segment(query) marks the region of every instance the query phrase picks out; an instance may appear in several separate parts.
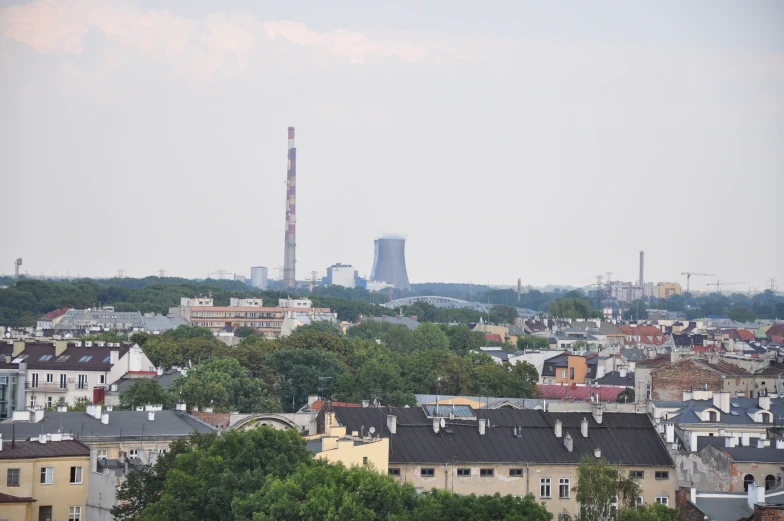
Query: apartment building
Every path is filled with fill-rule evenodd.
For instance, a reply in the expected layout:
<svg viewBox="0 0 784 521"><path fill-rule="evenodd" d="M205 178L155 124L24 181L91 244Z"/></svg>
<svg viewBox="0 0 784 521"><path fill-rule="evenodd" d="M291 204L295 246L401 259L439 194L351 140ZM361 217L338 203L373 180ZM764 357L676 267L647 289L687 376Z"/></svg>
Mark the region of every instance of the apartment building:
<svg viewBox="0 0 784 521"><path fill-rule="evenodd" d="M327 315L332 313L328 308L313 308L310 299L280 299L277 307L265 307L262 299L243 299L231 298L229 306L214 306L212 299L191 299L183 298L179 307L169 309L171 314L182 317L194 326L206 327L216 332L226 328L251 327L268 338L277 338L281 336L284 321L287 311L303 312Z"/></svg>
<svg viewBox="0 0 784 521"><path fill-rule="evenodd" d="M17 402L12 410L21 410L25 408L50 407L62 400L71 404L82 397L94 402L103 401L103 390L125 375L138 376L156 375L156 369L138 345L121 345L117 343L59 340L52 342L35 342L15 341L0 344L0 372L17 371L15 386L26 393L22 408Z"/></svg>
<svg viewBox="0 0 784 521"><path fill-rule="evenodd" d="M675 467L665 445L645 414L606 413L603 405L594 405L591 413L551 413L538 410L505 408L476 411L468 406L441 408L441 414L431 405L414 408L360 408L334 407L336 420L350 431L368 430L372 426L377 435L389 438L390 446L388 472L400 482L412 483L417 490L446 489L459 494L494 494L522 496L531 493L555 515L566 513L576 516L579 508L575 495L577 465L583 456L602 458L622 466L639 479L642 491L638 503L674 504Z"/></svg>
<svg viewBox="0 0 784 521"><path fill-rule="evenodd" d="M0 496L4 497L0 509L0 517L14 521L53 521L57 520L86 521L86 508L89 480L90 449L81 442L63 434L41 434L39 429L39 434L29 439L15 440L5 437L0 442Z"/></svg>
<svg viewBox="0 0 784 521"><path fill-rule="evenodd" d="M597 378L597 370L599 359L597 356L589 357L567 353L563 353L545 360L544 362L540 378L541 383L546 384L559 384L563 385L578 384L583 384L587 381L591 381Z"/></svg>

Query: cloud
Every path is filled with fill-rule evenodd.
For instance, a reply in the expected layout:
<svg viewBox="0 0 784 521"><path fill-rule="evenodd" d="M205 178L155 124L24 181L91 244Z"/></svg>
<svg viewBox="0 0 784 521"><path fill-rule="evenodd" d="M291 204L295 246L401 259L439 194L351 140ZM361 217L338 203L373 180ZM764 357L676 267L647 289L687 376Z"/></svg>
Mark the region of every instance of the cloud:
<svg viewBox="0 0 784 521"><path fill-rule="evenodd" d="M270 21L263 24L267 39L274 39L279 36L300 45L325 47L331 49L335 54L348 59L353 63L360 63L371 57L395 57L414 64L424 59L426 54L424 49L404 42L384 42L372 39L360 32L339 29L321 33L313 31L303 24L289 21Z"/></svg>
<svg viewBox="0 0 784 521"><path fill-rule="evenodd" d="M0 34L6 38L25 44L42 53L58 52L76 54L84 51L83 37L91 30L99 30L121 45L136 49L141 55L159 59L171 59L176 67L200 77L209 77L222 68L229 73L241 72L247 69L260 40L281 38L303 46L314 46L328 50L352 63L360 63L372 57L394 57L414 64L425 57L424 49L402 42L376 40L360 32L338 29L326 32L313 31L303 24L287 21L275 21L261 22L250 14L226 13L212 13L202 20L177 15L165 10L140 11L135 4L120 0L35 0L27 4L0 8Z"/></svg>

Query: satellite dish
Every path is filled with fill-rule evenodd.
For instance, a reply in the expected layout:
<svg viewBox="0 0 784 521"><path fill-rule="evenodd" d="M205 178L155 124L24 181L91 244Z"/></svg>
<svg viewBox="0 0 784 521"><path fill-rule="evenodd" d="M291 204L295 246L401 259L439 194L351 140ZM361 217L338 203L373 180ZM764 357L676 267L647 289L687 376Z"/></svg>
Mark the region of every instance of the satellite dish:
<svg viewBox="0 0 784 521"><path fill-rule="evenodd" d="M371 426L368 431L371 436L375 433L375 428L372 426Z"/></svg>
<svg viewBox="0 0 784 521"><path fill-rule="evenodd" d="M443 429L445 426L445 420L446 419L442 418L440 420L440 425Z"/></svg>

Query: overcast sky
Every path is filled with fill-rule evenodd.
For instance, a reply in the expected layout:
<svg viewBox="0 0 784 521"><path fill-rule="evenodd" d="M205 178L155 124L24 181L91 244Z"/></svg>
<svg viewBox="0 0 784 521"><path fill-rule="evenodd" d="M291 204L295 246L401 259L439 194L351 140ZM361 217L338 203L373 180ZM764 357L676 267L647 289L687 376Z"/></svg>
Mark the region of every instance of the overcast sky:
<svg viewBox="0 0 784 521"><path fill-rule="evenodd" d="M646 251L646 281L685 281L682 270L713 273L739 290L764 289L773 276L784 289L784 3L777 1L576 2L466 1L329 2L93 0L13 2L0 2L0 223L0 273L11 273L17 256L31 275L111 276L121 268L136 278L159 273L197 278L217 269L249 275L250 265L269 265L273 277L283 262L287 126L295 126L298 152L297 277L301 280L339 260L369 275L375 237L392 233L406 236L408 273L412 282L440 281L503 284L590 284L597 273L614 272L613 279L636 280L639 249ZM693 289L705 289L707 278L692 278Z"/></svg>

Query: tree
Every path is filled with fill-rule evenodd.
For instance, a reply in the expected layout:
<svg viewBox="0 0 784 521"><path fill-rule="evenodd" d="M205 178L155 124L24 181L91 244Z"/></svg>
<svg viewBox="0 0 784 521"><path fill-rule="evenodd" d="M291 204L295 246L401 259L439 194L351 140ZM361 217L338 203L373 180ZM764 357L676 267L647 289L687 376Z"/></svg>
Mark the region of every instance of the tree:
<svg viewBox="0 0 784 521"><path fill-rule="evenodd" d="M590 455L586 455L581 458L576 471L577 477L576 498L581 510L580 518L584 521L603 521L612 520L617 521L619 517L618 512L634 506L640 494L641 489L638 481L629 475L628 471L622 467L610 465L602 458L596 458Z"/></svg>
<svg viewBox="0 0 784 521"><path fill-rule="evenodd" d="M594 308L586 301L581 298L562 298L555 301L549 305L548 312L551 316L559 318L566 318L574 320L580 319L601 318L602 312ZM568 295L573 293L571 291Z"/></svg>
<svg viewBox="0 0 784 521"><path fill-rule="evenodd" d="M292 335L310 332L315 332L326 333L337 336L343 336L343 331L339 323L327 320L313 320L311 323L299 326L293 330Z"/></svg>
<svg viewBox="0 0 784 521"><path fill-rule="evenodd" d="M413 345L415 349L448 349L449 345L449 340L446 334L437 325L430 323L424 323L419 325L412 335Z"/></svg>
<svg viewBox="0 0 784 521"><path fill-rule="evenodd" d="M234 336L240 338L245 338L250 336L256 334L256 332L253 328L245 326L239 326L234 332Z"/></svg>
<svg viewBox="0 0 784 521"><path fill-rule="evenodd" d="M517 309L514 307L506 305L493 305L491 312L491 320L497 323L504 324L514 324L515 320L518 316Z"/></svg>
<svg viewBox="0 0 784 521"><path fill-rule="evenodd" d="M126 410L132 410L137 406L142 406L150 404L159 404L163 405L164 409L173 409L176 402L176 397L166 389L160 386L159 382L154 379L141 378L136 380L126 389L120 393L120 408Z"/></svg>
<svg viewBox="0 0 784 521"><path fill-rule="evenodd" d="M630 303L628 309L623 312L623 318L626 320L647 320L648 316L646 303L640 300L635 300Z"/></svg>
<svg viewBox="0 0 784 521"><path fill-rule="evenodd" d="M677 510L661 504L648 504L638 506L635 508L626 508L619 513L619 521L684 521Z"/></svg>
<svg viewBox="0 0 784 521"><path fill-rule="evenodd" d="M173 385L180 388L183 401L190 406L206 407L211 406L218 412L226 412L237 411L245 413L260 412L280 412L280 404L268 394L261 380L249 378L245 369L233 358L213 358L205 361L188 371L187 376L177 378Z"/></svg>
<svg viewBox="0 0 784 521"><path fill-rule="evenodd" d="M317 394L320 384L320 378L332 378L332 383L347 371L347 367L334 353L317 350L295 349L280 349L267 356L265 363L276 372L278 377L274 384L274 388L285 412L294 412L308 402L308 396Z"/></svg>
<svg viewBox="0 0 784 521"><path fill-rule="evenodd" d="M517 341L517 348L522 351L534 349L535 350L549 349L549 345L547 339L542 337L534 336L518 336Z"/></svg>
<svg viewBox="0 0 784 521"><path fill-rule="evenodd" d="M753 312L749 309L745 307L740 306L730 308L727 312L727 316L731 319L738 322L752 322L755 320L755 316Z"/></svg>
<svg viewBox="0 0 784 521"><path fill-rule="evenodd" d="M449 342L449 349L459 354L463 355L474 349L478 349L485 345L485 341L484 334L480 332L472 331L467 325L461 324L456 326L449 326L446 332Z"/></svg>
<svg viewBox="0 0 784 521"><path fill-rule="evenodd" d="M138 332L130 335L130 341L131 343L139 345L139 347L144 347L145 343L146 343L150 336L149 334L142 332Z"/></svg>
<svg viewBox="0 0 784 521"><path fill-rule="evenodd" d="M375 398L379 398L383 404L395 406L415 406L417 402L411 391L411 385L402 377L400 367L396 359L389 350L381 346L377 346L361 362L357 369L351 373L346 373L337 380L334 388L336 397L340 400L355 403Z"/></svg>
<svg viewBox="0 0 784 521"><path fill-rule="evenodd" d="M616 402L619 403L634 403L635 399L635 390L632 388L626 388L617 395Z"/></svg>

